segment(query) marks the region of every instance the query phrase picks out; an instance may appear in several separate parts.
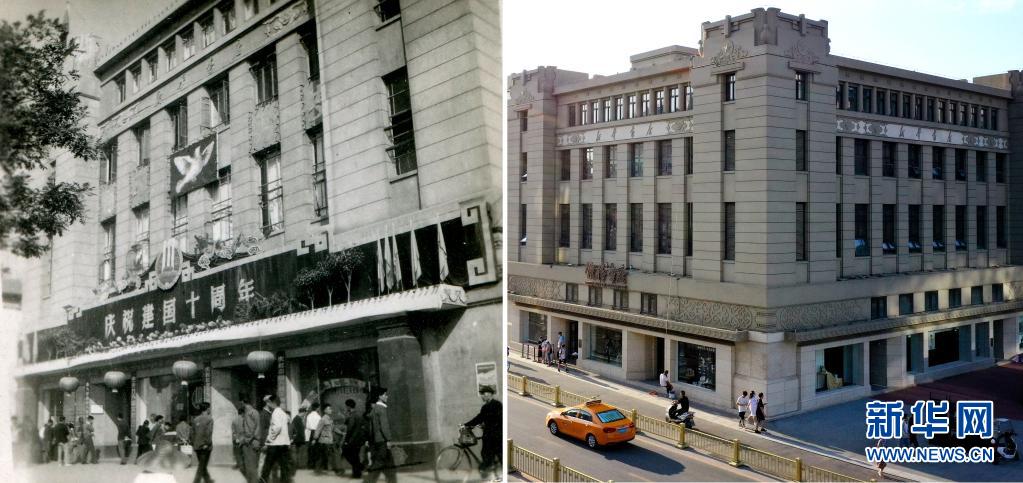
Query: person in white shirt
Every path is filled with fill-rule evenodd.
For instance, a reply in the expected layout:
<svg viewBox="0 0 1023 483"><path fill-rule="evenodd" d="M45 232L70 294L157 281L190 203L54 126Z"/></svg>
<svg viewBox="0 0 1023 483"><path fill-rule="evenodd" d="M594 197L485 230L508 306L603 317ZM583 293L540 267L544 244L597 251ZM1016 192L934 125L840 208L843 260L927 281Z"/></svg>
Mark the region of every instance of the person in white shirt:
<svg viewBox="0 0 1023 483"><path fill-rule="evenodd" d="M748 417L753 418L755 417L758 401L755 395L756 393L753 391L751 391L750 394L748 406Z"/></svg>
<svg viewBox="0 0 1023 483"><path fill-rule="evenodd" d="M660 386L665 390L666 397L672 399L673 386L670 382L669 375L668 377L669 371L665 369L660 376L659 379Z"/></svg>
<svg viewBox="0 0 1023 483"><path fill-rule="evenodd" d="M319 412L320 405L317 401L310 405L308 413L305 420L305 440L309 443L307 467L316 469L322 455L321 447L313 441L312 435L313 431L317 428L322 417Z"/></svg>
<svg viewBox="0 0 1023 483"><path fill-rule="evenodd" d="M285 411L280 407L279 401L276 395L270 395L267 399L267 404L273 408L270 424L265 443L265 460L261 474L261 481L269 481L270 474L275 466L280 465L281 476L285 481L281 483L289 483L291 479L291 469L289 425L289 418Z"/></svg>
<svg viewBox="0 0 1023 483"><path fill-rule="evenodd" d="M742 395L736 400L736 405L738 410L739 428L746 428L745 422L746 412L749 406L750 400L747 391L743 391Z"/></svg>

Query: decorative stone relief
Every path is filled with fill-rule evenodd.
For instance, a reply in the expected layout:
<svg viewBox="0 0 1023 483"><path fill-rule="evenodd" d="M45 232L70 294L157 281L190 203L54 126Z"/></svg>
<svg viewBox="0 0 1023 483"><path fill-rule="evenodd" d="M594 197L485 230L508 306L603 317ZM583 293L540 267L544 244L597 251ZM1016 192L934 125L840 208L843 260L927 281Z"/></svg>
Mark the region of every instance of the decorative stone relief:
<svg viewBox="0 0 1023 483"><path fill-rule="evenodd" d="M725 41L720 50L711 60L711 64L717 67L734 63L748 56L748 52L740 45L736 44L730 39Z"/></svg>
<svg viewBox="0 0 1023 483"><path fill-rule="evenodd" d="M270 37L281 31L290 24L297 22L307 16L308 12L307 3L304 1L299 1L282 10L275 16L263 22L264 32L266 37Z"/></svg>
<svg viewBox="0 0 1023 483"><path fill-rule="evenodd" d="M491 219L490 209L487 203L481 199L460 203L460 208L462 227L475 226L475 231L483 256L466 261L469 278L469 285L473 286L497 281L496 260L496 255L492 238Z"/></svg>
<svg viewBox="0 0 1023 483"><path fill-rule="evenodd" d="M617 127L607 127L574 132L569 134L558 135L556 139L556 146L567 146L599 142L603 140L625 141L643 138L693 132L693 117L686 117L674 119L650 122L636 125Z"/></svg>
<svg viewBox="0 0 1023 483"><path fill-rule="evenodd" d="M681 322L715 327L734 330L747 330L753 328L756 314L756 310L751 306L738 305L691 299L683 297L669 297L667 313L669 319Z"/></svg>
<svg viewBox="0 0 1023 483"><path fill-rule="evenodd" d="M791 47L784 52L784 55L792 59L796 62L803 64L811 65L815 64L819 61L819 57L805 45L803 39L798 39Z"/></svg>
<svg viewBox="0 0 1023 483"><path fill-rule="evenodd" d="M509 88L512 99L513 105L519 105L528 103L534 101L535 99L531 92L523 86L519 85L516 85Z"/></svg>
<svg viewBox="0 0 1023 483"><path fill-rule="evenodd" d="M1005 300L1018 300L1023 299L1023 281L1016 281L1012 282L1005 283Z"/></svg>
<svg viewBox="0 0 1023 483"><path fill-rule="evenodd" d="M322 119L322 106L320 90L320 85L318 81L311 81L304 84L300 90L300 100L302 105L303 121L303 128L309 129L321 123Z"/></svg>
<svg viewBox="0 0 1023 483"><path fill-rule="evenodd" d="M278 102L275 100L257 106L249 115L248 120L248 126L250 146L249 153L255 153L280 142L280 126Z"/></svg>
<svg viewBox="0 0 1023 483"><path fill-rule="evenodd" d="M841 324L859 320L869 319L869 305L860 300L853 299L831 302L780 307L775 310L776 323L780 330L801 330L812 329Z"/></svg>
<svg viewBox="0 0 1023 483"><path fill-rule="evenodd" d="M862 120L838 117L836 121L836 131L840 133L858 134L917 141L940 143L957 146L962 146L1008 150L1009 142L1007 138L974 134L946 129L937 129L928 127L910 126L882 121Z"/></svg>
<svg viewBox="0 0 1023 483"><path fill-rule="evenodd" d="M564 296L564 283L550 280L527 277L511 276L508 282L508 290L517 294L535 297L552 300L561 300Z"/></svg>

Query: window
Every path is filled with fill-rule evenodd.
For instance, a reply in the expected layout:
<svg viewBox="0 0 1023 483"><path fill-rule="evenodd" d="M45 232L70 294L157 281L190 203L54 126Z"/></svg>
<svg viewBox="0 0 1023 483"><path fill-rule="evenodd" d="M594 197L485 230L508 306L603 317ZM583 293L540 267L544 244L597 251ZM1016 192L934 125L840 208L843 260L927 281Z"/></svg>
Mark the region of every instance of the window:
<svg viewBox="0 0 1023 483"><path fill-rule="evenodd" d="M221 79L215 81L207 85L206 89L209 96L208 113L203 113L207 121L207 126L212 127L229 124L230 118L229 81L226 76Z"/></svg>
<svg viewBox="0 0 1023 483"><path fill-rule="evenodd" d="M576 303L578 300L578 290L579 286L575 283L566 283L565 302Z"/></svg>
<svg viewBox="0 0 1023 483"><path fill-rule="evenodd" d="M183 252L187 250L188 210L187 195L182 195L171 200L171 216L172 222L171 237L177 241L179 249Z"/></svg>
<svg viewBox="0 0 1023 483"><path fill-rule="evenodd" d="M164 54L165 64L165 72L169 72L171 70L177 65L176 50L176 45L174 41L170 41L172 42L165 43L162 48Z"/></svg>
<svg viewBox="0 0 1023 483"><path fill-rule="evenodd" d="M594 124L600 121L598 117L599 113L599 106L598 101L592 101L590 113L591 115L590 124Z"/></svg>
<svg viewBox="0 0 1023 483"><path fill-rule="evenodd" d="M134 244L137 245L136 257L137 266L141 266L143 270L148 268L149 257L150 253L150 210L148 204L145 204L133 209L134 221Z"/></svg>
<svg viewBox="0 0 1023 483"><path fill-rule="evenodd" d="M218 173L218 177L217 182L212 185L211 194L212 207L211 212L211 222L209 228L213 241L218 242L229 240L233 237L232 222L231 218L232 212L232 203L231 174L230 167L221 169Z"/></svg>
<svg viewBox="0 0 1023 483"><path fill-rule="evenodd" d="M979 106L980 128L987 129L988 127L988 115L987 110L985 106Z"/></svg>
<svg viewBox="0 0 1023 483"><path fill-rule="evenodd" d="M716 386L716 348L679 341L677 345L677 375L679 382L714 390Z"/></svg>
<svg viewBox="0 0 1023 483"><path fill-rule="evenodd" d="M969 105L969 126L974 128L978 127L978 105Z"/></svg>
<svg viewBox="0 0 1023 483"><path fill-rule="evenodd" d="M932 367L960 360L960 346L963 340L960 336L960 328L951 328L928 333L927 366ZM967 342L969 339L969 326L965 326L963 335L967 336ZM966 355L969 351L970 343L966 342L963 354ZM914 359L922 362L922 357L916 354Z"/></svg>
<svg viewBox="0 0 1023 483"><path fill-rule="evenodd" d="M244 15L244 19L247 20L258 14L259 10L259 0L242 0L243 6Z"/></svg>
<svg viewBox="0 0 1023 483"><path fill-rule="evenodd" d="M199 21L199 25L201 33L202 47L205 48L213 44L216 38L216 32L214 26L212 14L208 14Z"/></svg>
<svg viewBox="0 0 1023 483"><path fill-rule="evenodd" d="M735 130L730 130L723 133L723 171L735 171L735 154L736 150L735 141Z"/></svg>
<svg viewBox="0 0 1023 483"><path fill-rule="evenodd" d="M947 115L947 105L945 99L939 99L937 103L937 123L947 123L948 116Z"/></svg>
<svg viewBox="0 0 1023 483"><path fill-rule="evenodd" d="M807 261L808 242L807 203L796 203L796 261Z"/></svg>
<svg viewBox="0 0 1023 483"><path fill-rule="evenodd" d="M871 162L870 157L870 144L869 140L863 139L855 139L854 150L854 174L860 176L870 176L870 166Z"/></svg>
<svg viewBox="0 0 1023 483"><path fill-rule="evenodd" d="M630 177L639 177L643 176L642 143L633 143L628 145L630 174Z"/></svg>
<svg viewBox="0 0 1023 483"><path fill-rule="evenodd" d="M146 69L148 72L148 80L149 84L153 84L158 77L158 64L159 66L158 57L158 53L154 51L145 57L144 62L145 60Z"/></svg>
<svg viewBox="0 0 1023 483"><path fill-rule="evenodd" d="M844 236L843 229L843 209L841 203L836 203L836 222L835 226L836 230L836 257L841 258L843 255L843 240Z"/></svg>
<svg viewBox="0 0 1023 483"><path fill-rule="evenodd" d="M569 181L571 178L570 150L563 150L559 152L560 181Z"/></svg>
<svg viewBox="0 0 1023 483"><path fill-rule="evenodd" d="M185 60L191 58L195 53L194 32L191 26L182 31L179 35L182 47L182 59Z"/></svg>
<svg viewBox="0 0 1023 483"><path fill-rule="evenodd" d="M890 91L889 96L889 106L888 115L894 117L898 117L899 113L898 111L899 105L899 92L895 91Z"/></svg>
<svg viewBox="0 0 1023 483"><path fill-rule="evenodd" d="M999 283L991 284L991 290L992 294L991 301L994 302L1004 302L1003 284Z"/></svg>
<svg viewBox="0 0 1023 483"><path fill-rule="evenodd" d="M577 122L577 118L576 109L575 105L570 105L566 108L568 108L568 115L567 113L568 121L568 127L572 127L576 126Z"/></svg>
<svg viewBox="0 0 1023 483"><path fill-rule="evenodd" d="M545 337L547 333L547 316L533 312L528 312L527 341L536 342L542 337Z"/></svg>
<svg viewBox="0 0 1023 483"><path fill-rule="evenodd" d="M999 109L995 108L991 108L991 130L999 130Z"/></svg>
<svg viewBox="0 0 1023 483"><path fill-rule="evenodd" d="M919 253L922 251L920 227L921 229L920 205L916 204L912 204L908 206L908 248L910 253Z"/></svg>
<svg viewBox="0 0 1023 483"><path fill-rule="evenodd" d="M627 118L631 119L636 117L636 94L631 94L627 96Z"/></svg>
<svg viewBox="0 0 1023 483"><path fill-rule="evenodd" d="M932 179L939 180L944 180L944 166L945 152L944 148L938 147L932 147Z"/></svg>
<svg viewBox="0 0 1023 483"><path fill-rule="evenodd" d="M669 88L669 112L675 112L679 110L679 89L677 86Z"/></svg>
<svg viewBox="0 0 1023 483"><path fill-rule="evenodd" d="M100 184L108 184L116 181L117 175L118 153L118 146L117 139L115 138L101 148L100 179Z"/></svg>
<svg viewBox="0 0 1023 483"><path fill-rule="evenodd" d="M693 256L693 203L685 203L686 210L685 215L685 256Z"/></svg>
<svg viewBox="0 0 1023 483"><path fill-rule="evenodd" d="M559 204L559 216L560 226L558 247L566 248L570 246L570 229L571 223L570 208L570 204Z"/></svg>
<svg viewBox="0 0 1023 483"><path fill-rule="evenodd" d="M871 113L873 106L873 88L864 86L862 90L862 107L861 111L865 113Z"/></svg>
<svg viewBox="0 0 1023 483"><path fill-rule="evenodd" d="M932 205L932 248L934 252L945 252L945 248L944 205Z"/></svg>
<svg viewBox="0 0 1023 483"><path fill-rule="evenodd" d="M808 156L807 141L807 133L803 130L795 130L795 149L796 165L795 169L798 171L807 171L807 160Z"/></svg>
<svg viewBox="0 0 1023 483"><path fill-rule="evenodd" d="M581 216L582 220L581 227L580 249L592 249L592 204L586 203L581 205Z"/></svg>
<svg viewBox="0 0 1023 483"><path fill-rule="evenodd" d="M266 54L252 62L251 69L254 79L256 87L257 98L257 104L262 104L268 102L277 98L277 77L276 58L274 53ZM405 79L404 89L406 100L407 98L407 79ZM392 108L394 103L393 94L389 88L389 92L392 103Z"/></svg>
<svg viewBox="0 0 1023 483"><path fill-rule="evenodd" d="M934 311L938 310L939 306L939 302L938 291L928 291L924 293L925 311Z"/></svg>
<svg viewBox="0 0 1023 483"><path fill-rule="evenodd" d="M913 117L912 108L912 95L910 94L903 93L902 98L902 117L908 119Z"/></svg>
<svg viewBox="0 0 1023 483"><path fill-rule="evenodd" d="M588 107L588 103L583 102L580 106L580 125L588 124L589 120Z"/></svg>
<svg viewBox="0 0 1023 483"><path fill-rule="evenodd" d="M520 182L528 182L528 160L527 153L523 152L524 153L520 153Z"/></svg>
<svg viewBox="0 0 1023 483"><path fill-rule="evenodd" d="M614 97L615 109L615 120L619 120L624 119L624 99L622 96Z"/></svg>
<svg viewBox="0 0 1023 483"><path fill-rule="evenodd" d="M643 203L631 203L630 208L630 252L634 252L638 253L643 251Z"/></svg>
<svg viewBox="0 0 1023 483"><path fill-rule="evenodd" d="M318 80L320 75L318 43L315 30L309 30L302 34L302 42L305 52L307 61L308 75L309 79L314 80ZM525 111L520 111L520 128L522 121L522 114Z"/></svg>
<svg viewBox="0 0 1023 483"><path fill-rule="evenodd" d="M129 69L131 92L133 94L137 93L140 90L141 84L142 69L141 64L136 64Z"/></svg>
<svg viewBox="0 0 1023 483"><path fill-rule="evenodd" d="M220 4L219 8L221 12L223 31L225 35L234 30L237 26L237 20L233 0L229 0Z"/></svg>
<svg viewBox="0 0 1023 483"><path fill-rule="evenodd" d="M121 73L115 80L115 87L117 98L117 102L120 103L124 102L126 98L126 92L125 75Z"/></svg>
<svg viewBox="0 0 1023 483"><path fill-rule="evenodd" d="M617 225L617 205L612 203L604 205L604 215L605 220L604 227L604 249L610 251L616 251Z"/></svg>
<svg viewBox="0 0 1023 483"><path fill-rule="evenodd" d="M987 152L981 151L976 151L976 181L980 183L987 183Z"/></svg>
<svg viewBox="0 0 1023 483"><path fill-rule="evenodd" d="M724 102L733 101L736 99L736 73L731 73L723 76L724 77L723 92L723 98Z"/></svg>
<svg viewBox="0 0 1023 483"><path fill-rule="evenodd" d="M616 161L615 156L617 146L604 146L604 158L605 162L604 167L604 177L608 179L612 179L617 177Z"/></svg>
<svg viewBox="0 0 1023 483"><path fill-rule="evenodd" d="M847 97L846 110L857 111L859 110L859 92L860 86L857 84L848 83L847 88Z"/></svg>
<svg viewBox="0 0 1023 483"><path fill-rule="evenodd" d="M955 149L955 181L967 181L967 150L963 149Z"/></svg>
<svg viewBox="0 0 1023 483"><path fill-rule="evenodd" d="M984 303L983 294L983 286L972 286L971 289L971 305L980 305Z"/></svg>
<svg viewBox="0 0 1023 483"><path fill-rule="evenodd" d="M261 157L260 161L261 189L262 227L265 237L283 231L284 227L283 220L283 190L281 174L280 152L274 151Z"/></svg>
<svg viewBox="0 0 1023 483"><path fill-rule="evenodd" d="M886 255L897 253L897 242L896 237L897 227L896 212L895 205L891 204L886 204L882 206L882 253Z"/></svg>
<svg viewBox="0 0 1023 483"><path fill-rule="evenodd" d="M672 239L671 232L671 211L672 206L671 203L657 203L657 254L671 254L671 243Z"/></svg>
<svg viewBox="0 0 1023 483"><path fill-rule="evenodd" d="M602 120L605 122L616 120L612 116L611 99L605 99L601 101L602 105L602 109L603 115Z"/></svg>
<svg viewBox="0 0 1023 483"><path fill-rule="evenodd" d="M911 293L899 294L899 307L900 315L909 315L915 312L914 298L914 294Z"/></svg>
<svg viewBox="0 0 1023 483"><path fill-rule="evenodd" d="M613 292L613 302L612 307L616 309L623 310L628 310L629 306L629 294L627 290L614 289Z"/></svg>
<svg viewBox="0 0 1023 483"><path fill-rule="evenodd" d="M685 96L684 106L684 110L692 110L694 106L694 100L693 89L691 84L686 84L684 88Z"/></svg>
<svg viewBox="0 0 1023 483"><path fill-rule="evenodd" d="M956 308L961 307L962 303L961 294L961 288L953 288L948 290L949 308Z"/></svg>
<svg viewBox="0 0 1023 483"><path fill-rule="evenodd" d="M976 249L987 249L987 241L988 237L987 228L987 206L976 206L976 229L977 233L976 240Z"/></svg>
<svg viewBox="0 0 1023 483"><path fill-rule="evenodd" d="M855 227L854 231L855 241L855 256L859 257L870 256L870 204L855 204L854 221Z"/></svg>
<svg viewBox="0 0 1023 483"><path fill-rule="evenodd" d="M683 140L684 172L687 176L693 174L693 137L685 137Z"/></svg>
<svg viewBox="0 0 1023 483"><path fill-rule="evenodd" d="M670 176L672 173L672 149L671 140L662 140L657 142L658 174L660 176Z"/></svg>
<svg viewBox="0 0 1023 483"><path fill-rule="evenodd" d="M887 318L887 297L882 296L878 297L871 297L871 319L882 319Z"/></svg>
<svg viewBox="0 0 1023 483"><path fill-rule="evenodd" d="M882 176L889 177L896 177L897 152L897 143L884 141L882 144Z"/></svg>
<svg viewBox="0 0 1023 483"><path fill-rule="evenodd" d="M835 142L835 160L836 168L835 172L838 176L843 174L842 169L843 165L842 160L843 156L843 152L842 138L836 135Z"/></svg>
<svg viewBox="0 0 1023 483"><path fill-rule="evenodd" d="M1005 206L996 206L996 248L1007 248L1006 224L1007 218Z"/></svg>
<svg viewBox="0 0 1023 483"><path fill-rule="evenodd" d="M921 149L920 145L912 144L908 146L908 178L921 179Z"/></svg>
<svg viewBox="0 0 1023 483"><path fill-rule="evenodd" d="M657 315L658 298L657 294L649 293L641 293L641 306L640 313L648 315Z"/></svg>
<svg viewBox="0 0 1023 483"><path fill-rule="evenodd" d="M650 114L650 92L643 92L640 96L640 116L646 116Z"/></svg>
<svg viewBox="0 0 1023 483"><path fill-rule="evenodd" d="M588 180L593 178L594 148L590 147L588 148L583 148L580 153L582 158L581 169L581 179Z"/></svg>
<svg viewBox="0 0 1023 483"><path fill-rule="evenodd" d="M936 119L935 112L935 99L929 96L926 100L926 120L933 123Z"/></svg>
<svg viewBox="0 0 1023 483"><path fill-rule="evenodd" d="M313 162L314 160L312 179L314 199L314 217L317 219L326 219L328 216L328 209L326 179L325 168L326 164L326 160L324 152L324 143L322 130L316 130L309 134L310 139L313 149Z"/></svg>
<svg viewBox="0 0 1023 483"><path fill-rule="evenodd" d="M183 98L182 100L168 107L173 131L172 133L174 137L173 150L177 150L185 147L188 143L188 122L187 101Z"/></svg>
<svg viewBox="0 0 1023 483"><path fill-rule="evenodd" d="M807 86L806 88L808 73L796 71L795 74L795 98L798 100L807 100Z"/></svg>
<svg viewBox="0 0 1023 483"><path fill-rule="evenodd" d="M101 254L102 261L100 267L99 280L101 283L106 282L113 282L115 271L115 232L116 222L114 217L101 224L103 235L103 246Z"/></svg>
<svg viewBox="0 0 1023 483"><path fill-rule="evenodd" d="M622 331L606 328L602 326L592 325L590 329L590 350L589 359L608 364L619 366L622 364Z"/></svg>
<svg viewBox="0 0 1023 483"><path fill-rule="evenodd" d="M995 153L995 183L1006 183L1006 153Z"/></svg>
<svg viewBox="0 0 1023 483"><path fill-rule="evenodd" d="M840 110L844 110L844 104L845 82L840 81L837 86L835 93L836 109Z"/></svg>
<svg viewBox="0 0 1023 483"><path fill-rule="evenodd" d="M914 114L913 118L917 120L923 120L924 118L923 97L919 96L914 96Z"/></svg>
<svg viewBox="0 0 1023 483"><path fill-rule="evenodd" d="M887 115L887 94L886 90L882 89L876 89L876 113L879 115Z"/></svg>
<svg viewBox="0 0 1023 483"><path fill-rule="evenodd" d="M723 225L723 260L735 260L735 202L724 202Z"/></svg>
<svg viewBox="0 0 1023 483"><path fill-rule="evenodd" d="M377 5L373 8L380 18L381 22L385 22L390 19L400 15L400 2L397 0L377 0Z"/></svg>
<svg viewBox="0 0 1023 483"><path fill-rule="evenodd" d="M526 246L527 240L527 204L520 204L519 223L519 230L520 246Z"/></svg>
<svg viewBox="0 0 1023 483"><path fill-rule="evenodd" d="M949 107L949 122L954 125L959 123L960 118L959 113L958 103L950 100Z"/></svg>
<svg viewBox="0 0 1023 483"><path fill-rule="evenodd" d="M664 114L664 91L659 89L655 91L654 104L654 114Z"/></svg>
<svg viewBox="0 0 1023 483"><path fill-rule="evenodd" d="M138 152L137 165L140 167L149 165L150 157L150 127L148 121L134 128L133 131L135 138Z"/></svg>
<svg viewBox="0 0 1023 483"><path fill-rule="evenodd" d="M967 250L966 210L966 206L960 205L955 206L955 247L956 251L962 251Z"/></svg>
<svg viewBox="0 0 1023 483"><path fill-rule="evenodd" d="M387 91L391 125L387 130L392 145L387 151L392 160L395 164L396 174L400 175L417 170L416 149L408 81L406 69L402 68L382 77ZM274 93L276 97L276 84Z"/></svg>
<svg viewBox="0 0 1023 483"><path fill-rule="evenodd" d="M592 306L602 306L602 293L603 291L601 287L590 286L588 289L588 304Z"/></svg>
<svg viewBox="0 0 1023 483"><path fill-rule="evenodd" d="M967 113L968 105L965 103L959 103L959 124L962 126L968 126L969 122L969 117L968 119Z"/></svg>

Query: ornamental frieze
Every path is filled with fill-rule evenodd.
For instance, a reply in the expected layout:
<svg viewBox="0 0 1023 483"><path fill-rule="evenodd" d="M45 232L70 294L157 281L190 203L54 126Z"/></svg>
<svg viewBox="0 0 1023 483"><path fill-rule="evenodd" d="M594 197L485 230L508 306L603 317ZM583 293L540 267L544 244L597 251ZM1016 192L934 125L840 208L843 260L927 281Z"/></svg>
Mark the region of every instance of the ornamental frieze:
<svg viewBox="0 0 1023 483"><path fill-rule="evenodd" d="M853 321L869 319L869 306L863 299L852 299L839 301L779 307L775 311L777 327L782 330L806 330L848 323Z"/></svg>
<svg viewBox="0 0 1023 483"><path fill-rule="evenodd" d="M606 127L558 135L556 141L556 146L569 146L602 142L619 141L624 141L677 134L693 133L693 118L691 117L654 121L624 126Z"/></svg>
<svg viewBox="0 0 1023 483"><path fill-rule="evenodd" d="M518 294L546 299L553 300L561 300L564 296L564 283L550 280L527 277L511 276L508 280L508 290Z"/></svg>
<svg viewBox="0 0 1023 483"><path fill-rule="evenodd" d="M1008 150L1009 145L1008 139L1003 137L981 135L948 129L939 129L927 127L911 126L883 121L851 119L839 117L836 121L836 132L841 133L866 135L905 140L927 142L969 147Z"/></svg>
<svg viewBox="0 0 1023 483"><path fill-rule="evenodd" d="M756 316L756 311L754 307L750 306L721 303L680 297L668 297L667 317L671 320L732 330L746 330L753 329Z"/></svg>
<svg viewBox="0 0 1023 483"><path fill-rule="evenodd" d="M740 45L733 42L732 40L728 39L723 44L720 50L711 60L711 64L717 67L735 63L749 55L747 51Z"/></svg>

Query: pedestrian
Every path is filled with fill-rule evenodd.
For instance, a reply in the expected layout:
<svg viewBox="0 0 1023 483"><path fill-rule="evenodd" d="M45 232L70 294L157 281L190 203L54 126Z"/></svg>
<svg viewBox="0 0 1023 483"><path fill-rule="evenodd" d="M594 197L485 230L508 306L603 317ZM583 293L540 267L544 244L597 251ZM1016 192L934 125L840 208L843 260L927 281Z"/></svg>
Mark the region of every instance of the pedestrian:
<svg viewBox="0 0 1023 483"><path fill-rule="evenodd" d="M260 476L262 481L269 481L270 474L276 468L280 467L281 483L287 483L291 481L291 462L289 450L290 444L289 431L288 433L289 420L285 412L280 406L276 395L268 395L264 401L270 413L270 422L265 439L266 452L265 461Z"/></svg>
<svg viewBox="0 0 1023 483"><path fill-rule="evenodd" d="M131 452L132 441L130 427L129 423L124 418L122 413L118 413L116 418L117 438L117 451L120 461L120 465L126 465Z"/></svg>
<svg viewBox="0 0 1023 483"><path fill-rule="evenodd" d="M567 358L567 349L565 345L561 345L558 351L558 373L563 369L567 372L567 366L566 362Z"/></svg>
<svg viewBox="0 0 1023 483"><path fill-rule="evenodd" d="M345 408L346 416L345 423L346 429L345 436L342 447L342 453L344 457L348 462L352 469L351 477L358 479L362 477L363 466L360 457L360 450L366 442L366 434L363 429L362 419L356 413L356 402L352 399L345 400Z"/></svg>
<svg viewBox="0 0 1023 483"><path fill-rule="evenodd" d="M913 417L911 413L908 412L903 415L903 437L901 441L903 446L919 447L919 444L916 433L912 433L912 427L914 423Z"/></svg>
<svg viewBox="0 0 1023 483"><path fill-rule="evenodd" d="M757 400L758 399L755 413L756 417L756 425L755 432L759 433L767 431L764 428L764 423L766 419L766 406L767 404L764 400L764 395L762 392L758 394Z"/></svg>
<svg viewBox="0 0 1023 483"><path fill-rule="evenodd" d="M72 424L68 424L68 432L69 430L68 442L69 464L77 464L81 462L82 453L81 448L81 444L80 429L82 425L80 422L78 425ZM78 418L79 422L82 418Z"/></svg>
<svg viewBox="0 0 1023 483"><path fill-rule="evenodd" d="M877 468L878 481L883 481L884 477L883 471L886 466L886 462L879 459L875 464ZM878 448L883 448L886 444L885 439L878 439L876 445L874 445Z"/></svg>
<svg viewBox="0 0 1023 483"><path fill-rule="evenodd" d="M370 430L368 438L368 454L369 464L365 474L364 483L375 483L383 472L387 483L396 483L396 470L393 459L392 450L393 446L389 424L387 403L389 396L386 388L378 387L375 392L376 396L370 398L374 401L370 415Z"/></svg>
<svg viewBox="0 0 1023 483"><path fill-rule="evenodd" d="M199 404L200 414L194 420L194 432L191 440L198 463L196 473L192 483L198 483L204 481L207 483L212 483L213 481L208 471L208 466L212 448L212 438L214 421L211 416L210 403L204 402Z"/></svg>
<svg viewBox="0 0 1023 483"><path fill-rule="evenodd" d="M54 460L54 450L56 446L53 431L54 425L52 417L49 417L43 427L43 431L42 435L43 439L43 446L42 451L43 455L42 460L43 463L48 463Z"/></svg>
<svg viewBox="0 0 1023 483"><path fill-rule="evenodd" d="M166 431L163 422L164 417L161 415L153 415L151 427L151 433L150 442L154 449L158 449L161 444L164 443L164 435Z"/></svg>
<svg viewBox="0 0 1023 483"><path fill-rule="evenodd" d="M659 382L661 387L665 390L666 397L673 400L673 386L670 381L669 374L669 370L664 370L661 374L659 378Z"/></svg>
<svg viewBox="0 0 1023 483"><path fill-rule="evenodd" d="M546 365L550 365L550 357L551 345L549 340L545 338L542 343L542 351L541 349L543 361Z"/></svg>
<svg viewBox="0 0 1023 483"><path fill-rule="evenodd" d="M308 468L313 469L317 468L318 462L321 456L319 453L320 447L316 444L312 433L319 424L321 418L320 409L320 404L314 401L310 406L309 411L305 419L304 425L305 431L305 439L309 442L308 455Z"/></svg>
<svg viewBox="0 0 1023 483"><path fill-rule="evenodd" d="M240 411L242 415L242 423L241 428L240 443L242 447L242 461L240 469L245 478L247 483L258 483L258 474L259 456L262 445L262 441L258 437L260 430L260 414L249 402L247 398L240 395L241 406Z"/></svg>
<svg viewBox="0 0 1023 483"><path fill-rule="evenodd" d="M241 439L244 408L243 404L238 404L236 408L236 414L232 420L231 426L232 436L232 446L235 464L234 463L233 469L241 469L243 460L242 451L242 447L243 443Z"/></svg>
<svg viewBox="0 0 1023 483"><path fill-rule="evenodd" d="M555 347L559 348L563 347L565 344L565 339L563 333L559 330L558 335L557 346Z"/></svg>
<svg viewBox="0 0 1023 483"><path fill-rule="evenodd" d="M191 440L191 427L186 418L186 416L182 416L179 420L179 422L175 428L178 446L189 445Z"/></svg>
<svg viewBox="0 0 1023 483"><path fill-rule="evenodd" d="M81 431L81 439L83 459L83 464L98 464L99 456L94 443L95 430L94 427L94 416L88 415Z"/></svg>
<svg viewBox="0 0 1023 483"><path fill-rule="evenodd" d="M136 437L137 449L135 461L137 463L140 456L152 450L151 439L151 435L152 433L149 419L147 419L139 426L136 432Z"/></svg>
<svg viewBox="0 0 1023 483"><path fill-rule="evenodd" d="M750 389L749 393L750 401L750 406L747 413L747 424L755 426L755 422L756 406L757 402L755 397L756 391Z"/></svg>
<svg viewBox="0 0 1023 483"><path fill-rule="evenodd" d="M494 399L494 388L490 386L484 386L480 391L480 396L483 402L480 412L473 418L463 425L467 427L481 426L483 431L481 454L481 462L479 468L481 480L486 481L492 472L495 480L500 479L501 463L501 443L503 411L501 403Z"/></svg>
<svg viewBox="0 0 1023 483"><path fill-rule="evenodd" d="M292 448L293 470L293 476L299 467L306 467L308 453L308 441L305 435L306 431L304 426L305 418L308 413L308 407L302 406L298 409L298 413L291 421Z"/></svg>
<svg viewBox="0 0 1023 483"><path fill-rule="evenodd" d="M329 403L322 406L322 413L317 426L313 432L313 441L317 449L318 458L317 463L313 468L316 475L322 475L326 469L332 469L336 457L333 453L334 449L334 429L333 408Z"/></svg>
<svg viewBox="0 0 1023 483"><path fill-rule="evenodd" d="M746 426L745 422L746 412L749 406L749 397L747 396L748 392L747 391L743 391L741 396L737 398L736 402L736 406L738 410L739 428L745 428Z"/></svg>
<svg viewBox="0 0 1023 483"><path fill-rule="evenodd" d="M64 416L59 416L58 422L53 429L52 436L54 445L57 449L57 460L60 465L67 466L71 464L69 442L70 430L67 424Z"/></svg>

